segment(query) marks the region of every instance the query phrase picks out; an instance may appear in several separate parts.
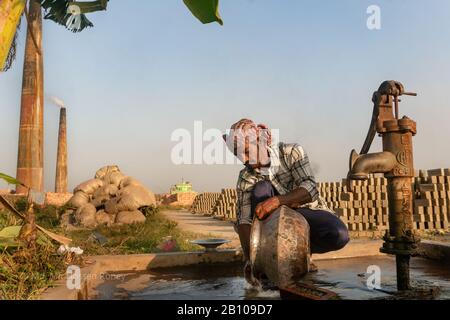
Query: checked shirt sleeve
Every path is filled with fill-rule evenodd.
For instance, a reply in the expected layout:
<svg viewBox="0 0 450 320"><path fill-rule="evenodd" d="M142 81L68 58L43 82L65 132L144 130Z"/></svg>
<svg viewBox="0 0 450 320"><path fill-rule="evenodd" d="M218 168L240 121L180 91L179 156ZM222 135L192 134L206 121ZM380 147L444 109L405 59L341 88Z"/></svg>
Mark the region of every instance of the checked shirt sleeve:
<svg viewBox="0 0 450 320"><path fill-rule="evenodd" d="M317 189L315 178L311 168L308 156L301 146L296 144L293 147L291 152L289 156L289 161L292 175L294 180L293 184L295 188L301 187L305 189L310 193L312 201L313 202L319 199L319 193Z"/></svg>

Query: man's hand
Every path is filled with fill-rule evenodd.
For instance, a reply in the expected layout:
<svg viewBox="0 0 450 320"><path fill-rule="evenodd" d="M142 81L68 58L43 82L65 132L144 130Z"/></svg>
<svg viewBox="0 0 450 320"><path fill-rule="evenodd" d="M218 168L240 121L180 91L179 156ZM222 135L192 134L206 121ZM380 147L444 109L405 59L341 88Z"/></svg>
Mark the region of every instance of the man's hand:
<svg viewBox="0 0 450 320"><path fill-rule="evenodd" d="M279 207L282 205L278 196L274 196L260 203L256 206L255 213L258 218L258 219L262 220L267 217L274 211Z"/></svg>
<svg viewBox="0 0 450 320"><path fill-rule="evenodd" d="M244 276L246 280L250 285L254 286L258 286L258 281L254 278L252 266L250 261L248 260L247 260L244 267Z"/></svg>

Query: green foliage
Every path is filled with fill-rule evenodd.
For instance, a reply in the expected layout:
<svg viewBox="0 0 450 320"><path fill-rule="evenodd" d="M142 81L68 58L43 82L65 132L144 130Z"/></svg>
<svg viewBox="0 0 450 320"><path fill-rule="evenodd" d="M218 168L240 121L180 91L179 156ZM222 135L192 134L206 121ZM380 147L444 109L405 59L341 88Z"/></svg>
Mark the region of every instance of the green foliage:
<svg viewBox="0 0 450 320"><path fill-rule="evenodd" d="M146 206L139 208L139 212L140 211L143 213L145 217L149 217L159 212L159 207L157 206L151 205L153 206Z"/></svg>
<svg viewBox="0 0 450 320"><path fill-rule="evenodd" d="M28 202L26 197L21 197L14 202L14 206L19 212L24 213L26 212L28 206Z"/></svg>
<svg viewBox="0 0 450 320"><path fill-rule="evenodd" d="M0 210L0 229L10 226L18 225L22 223L22 221L13 215L8 212L4 210Z"/></svg>
<svg viewBox="0 0 450 320"><path fill-rule="evenodd" d="M204 24L213 22L217 22L221 25L223 25L223 22L220 16L218 6L219 0L183 0L185 4L195 17L200 20Z"/></svg>
<svg viewBox="0 0 450 320"><path fill-rule="evenodd" d="M190 243L189 241L200 237L194 234L181 231L178 227L176 222L167 219L160 213L154 213L152 216L148 216L145 223L139 224L116 226L109 227L103 226L99 227L95 230L108 239L108 242L102 246L97 241L86 241L93 232L90 230L82 230L69 232L68 236L73 239L72 246L79 246L83 248L86 254L92 255L105 254L128 254L149 253L160 252L158 246L169 238L176 241L177 247L180 251L187 251L198 250L199 247Z"/></svg>
<svg viewBox="0 0 450 320"><path fill-rule="evenodd" d="M61 209L55 206L45 206L43 207L35 207L36 221L37 224L46 229L52 230L53 229L58 228L60 222L59 218L62 211Z"/></svg>
<svg viewBox="0 0 450 320"><path fill-rule="evenodd" d="M0 179L4 180L7 183L13 185L17 185L26 186L23 183L12 177L3 173L0 173Z"/></svg>

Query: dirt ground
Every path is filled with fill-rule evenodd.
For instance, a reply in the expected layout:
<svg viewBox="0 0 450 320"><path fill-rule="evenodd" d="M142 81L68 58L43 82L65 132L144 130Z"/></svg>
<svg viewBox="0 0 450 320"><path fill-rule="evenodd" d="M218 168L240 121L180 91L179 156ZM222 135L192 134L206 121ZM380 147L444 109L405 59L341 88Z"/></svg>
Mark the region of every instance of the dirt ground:
<svg viewBox="0 0 450 320"><path fill-rule="evenodd" d="M177 222L179 227L183 230L186 231L204 235L207 237L224 238L232 241L232 242L223 246L222 248L240 248L239 236L235 233L232 222L215 219L211 217L198 214L193 214L186 210L172 210L168 209L163 211L163 214L169 219ZM450 243L450 230L445 231L431 231L421 232L420 235L422 239L438 241ZM366 237L357 237L352 234L352 239L362 239L360 240L369 239Z"/></svg>
<svg viewBox="0 0 450 320"><path fill-rule="evenodd" d="M237 234L234 230L232 222L215 219L211 217L200 215L202 214L193 214L185 210L165 210L161 212L169 219L175 221L182 230L204 235L209 238L221 238L231 240L231 242L220 247L223 248L236 248L240 247L239 239Z"/></svg>

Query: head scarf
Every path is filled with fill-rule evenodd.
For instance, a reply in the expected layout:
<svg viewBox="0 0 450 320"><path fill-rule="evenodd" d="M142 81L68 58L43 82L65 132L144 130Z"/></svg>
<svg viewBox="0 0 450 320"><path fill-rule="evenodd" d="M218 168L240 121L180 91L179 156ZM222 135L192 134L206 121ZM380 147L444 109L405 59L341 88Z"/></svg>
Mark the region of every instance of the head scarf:
<svg viewBox="0 0 450 320"><path fill-rule="evenodd" d="M258 142L266 146L271 145L271 130L264 124L256 124L252 120L244 118L233 124L230 129L230 133L223 135L223 137L230 151L239 157L239 153L243 152L245 149L245 145L246 139L255 148Z"/></svg>

